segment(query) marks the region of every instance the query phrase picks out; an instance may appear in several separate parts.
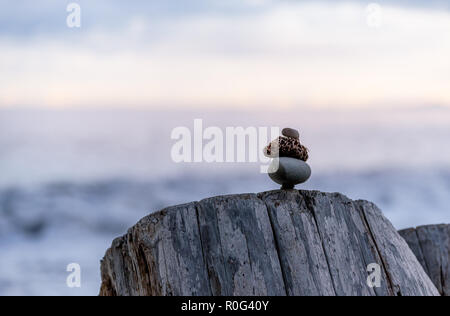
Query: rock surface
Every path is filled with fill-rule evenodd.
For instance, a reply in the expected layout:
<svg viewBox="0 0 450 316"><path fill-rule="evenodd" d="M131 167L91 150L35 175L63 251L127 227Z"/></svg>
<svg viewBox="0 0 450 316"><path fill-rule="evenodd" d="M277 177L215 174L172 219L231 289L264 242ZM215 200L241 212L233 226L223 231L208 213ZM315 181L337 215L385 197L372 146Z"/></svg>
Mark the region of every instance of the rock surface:
<svg viewBox="0 0 450 316"><path fill-rule="evenodd" d="M269 166L268 173L269 177L275 182L282 185L286 188L294 188L295 185L303 183L307 181L311 176L312 171L309 165L305 162L301 160L293 158L287 157L274 158Z"/></svg>
<svg viewBox="0 0 450 316"><path fill-rule="evenodd" d="M299 133L296 129L288 128L284 128L282 131L282 135L287 137L291 137L297 139L299 139Z"/></svg>
<svg viewBox="0 0 450 316"><path fill-rule="evenodd" d="M374 204L363 201L353 201L340 194L331 194L312 191L279 190L256 194L246 194L214 197L200 201L167 208L146 217L128 231L126 235L115 240L101 262L102 282L100 295L321 295L440 295L437 290L404 240ZM366 267L372 263L378 264L381 270L381 286L372 288L367 285L368 272Z"/></svg>
<svg viewBox="0 0 450 316"><path fill-rule="evenodd" d="M419 261L441 294L445 296L450 296L450 225L430 225L407 229L399 231L400 235L404 238Z"/></svg>

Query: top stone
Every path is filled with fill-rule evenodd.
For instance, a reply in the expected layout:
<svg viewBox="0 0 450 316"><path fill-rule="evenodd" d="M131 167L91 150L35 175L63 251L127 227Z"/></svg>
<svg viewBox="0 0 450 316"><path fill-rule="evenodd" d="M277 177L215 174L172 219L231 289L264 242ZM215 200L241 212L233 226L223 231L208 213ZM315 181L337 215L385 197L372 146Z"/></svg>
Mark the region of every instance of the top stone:
<svg viewBox="0 0 450 316"><path fill-rule="evenodd" d="M287 137L296 138L294 139L299 139L299 132L297 130L290 128L284 128L282 131L282 135Z"/></svg>

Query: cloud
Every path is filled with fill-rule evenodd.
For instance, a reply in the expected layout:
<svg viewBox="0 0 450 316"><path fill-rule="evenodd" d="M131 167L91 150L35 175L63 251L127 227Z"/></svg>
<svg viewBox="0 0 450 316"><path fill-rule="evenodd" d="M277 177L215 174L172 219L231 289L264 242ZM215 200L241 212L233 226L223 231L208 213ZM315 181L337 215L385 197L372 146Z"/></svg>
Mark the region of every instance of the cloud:
<svg viewBox="0 0 450 316"><path fill-rule="evenodd" d="M317 106L370 106L389 103L398 104L424 103L449 104L450 36L441 30L450 29L450 13L445 11L396 6L382 6L383 24L378 28L370 28L367 24L366 6L358 3L267 1L248 1L240 7L235 1L207 6L202 0L185 12L177 7L161 7L161 1L145 4L140 1L136 7L125 8L96 1L97 11L89 12L83 5L82 29L75 30L60 26L54 33L39 32L31 36L0 35L0 105L48 105L52 106L83 105L157 105L168 104L192 106L256 106L260 105L295 106L299 104ZM93 23L94 12L99 21Z"/></svg>

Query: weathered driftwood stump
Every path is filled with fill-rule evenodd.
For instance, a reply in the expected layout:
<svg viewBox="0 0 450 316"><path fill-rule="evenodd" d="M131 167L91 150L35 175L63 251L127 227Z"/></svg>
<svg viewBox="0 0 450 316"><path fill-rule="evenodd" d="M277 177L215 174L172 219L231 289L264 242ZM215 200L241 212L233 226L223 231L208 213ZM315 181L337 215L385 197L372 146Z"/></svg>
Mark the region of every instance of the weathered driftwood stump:
<svg viewBox="0 0 450 316"><path fill-rule="evenodd" d="M364 295L439 295L437 290L404 240L374 204L364 201L353 201L340 194L290 190L280 190L257 194L248 194L214 197L205 200L167 208L146 217L128 231L126 235L115 240L102 261L101 266L102 276L101 295ZM378 264L381 272L381 287L367 286L368 264Z"/></svg>
<svg viewBox="0 0 450 316"><path fill-rule="evenodd" d="M398 232L405 239L423 267L441 294L445 296L450 296L450 225L430 225L407 229Z"/></svg>

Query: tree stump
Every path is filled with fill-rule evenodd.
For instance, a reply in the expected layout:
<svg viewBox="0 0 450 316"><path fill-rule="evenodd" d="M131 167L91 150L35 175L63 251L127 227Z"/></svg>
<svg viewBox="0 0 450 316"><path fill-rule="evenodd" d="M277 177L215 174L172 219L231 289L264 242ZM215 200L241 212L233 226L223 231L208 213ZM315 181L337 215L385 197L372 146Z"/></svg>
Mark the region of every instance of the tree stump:
<svg viewBox="0 0 450 316"><path fill-rule="evenodd" d="M115 240L101 263L102 281L100 296L133 295L242 296L265 295L277 296L292 295L369 295L439 295L438 291L404 240L374 204L364 201L353 201L338 193L332 194L313 191L277 190L263 193L220 196L168 208L147 216L130 229L126 235ZM376 264L380 269L380 287L371 287L367 284L369 264Z"/></svg>
<svg viewBox="0 0 450 316"><path fill-rule="evenodd" d="M415 228L411 228L399 231L400 235L404 238L419 261L439 291L443 296L450 296L450 225L434 225L422 226Z"/></svg>

